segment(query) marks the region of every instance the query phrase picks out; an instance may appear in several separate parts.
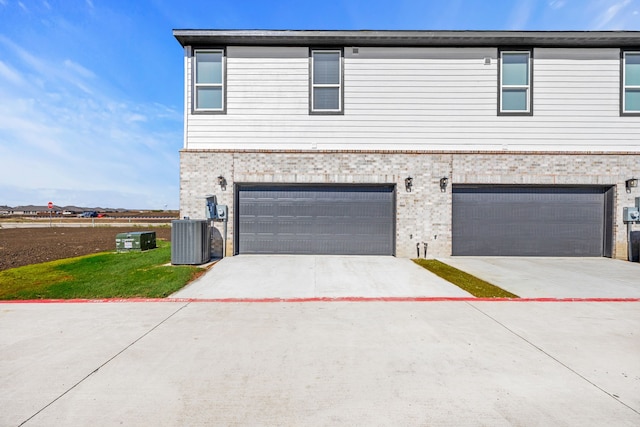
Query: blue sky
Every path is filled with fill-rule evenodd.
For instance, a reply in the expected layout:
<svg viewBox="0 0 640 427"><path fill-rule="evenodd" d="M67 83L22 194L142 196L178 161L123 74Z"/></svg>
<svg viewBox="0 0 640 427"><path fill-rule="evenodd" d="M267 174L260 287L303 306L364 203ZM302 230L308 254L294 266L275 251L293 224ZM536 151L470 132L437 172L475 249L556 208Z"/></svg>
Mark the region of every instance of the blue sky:
<svg viewBox="0 0 640 427"><path fill-rule="evenodd" d="M640 0L394 0L301 0L208 0L0 0L0 205L45 204L135 208L156 209L177 209L179 204L179 151L183 144L183 86L182 49L172 35L172 29L278 29L553 30L640 30Z"/></svg>

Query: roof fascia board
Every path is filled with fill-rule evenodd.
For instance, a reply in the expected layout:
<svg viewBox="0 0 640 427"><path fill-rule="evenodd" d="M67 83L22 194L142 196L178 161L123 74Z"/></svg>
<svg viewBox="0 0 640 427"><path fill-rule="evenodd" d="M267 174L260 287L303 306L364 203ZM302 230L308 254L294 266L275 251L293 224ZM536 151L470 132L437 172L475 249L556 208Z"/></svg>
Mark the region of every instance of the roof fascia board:
<svg viewBox="0 0 640 427"><path fill-rule="evenodd" d="M183 46L216 45L313 46L405 46L428 47L487 47L504 46L545 47L640 47L640 31L374 31L370 30L354 31L280 30L211 30L177 29L172 31L174 36Z"/></svg>

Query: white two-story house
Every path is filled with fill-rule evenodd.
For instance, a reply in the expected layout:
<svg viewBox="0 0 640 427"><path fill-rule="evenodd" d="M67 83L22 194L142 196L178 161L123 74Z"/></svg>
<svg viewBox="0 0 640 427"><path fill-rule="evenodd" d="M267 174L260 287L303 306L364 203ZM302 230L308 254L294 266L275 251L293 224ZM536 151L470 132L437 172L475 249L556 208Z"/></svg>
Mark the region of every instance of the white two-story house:
<svg viewBox="0 0 640 427"><path fill-rule="evenodd" d="M184 146L180 154L181 216L205 218L205 195L216 194L219 203L229 205L227 254L283 253L290 254L377 254L410 257L459 255L626 257L627 243L621 208L633 205L640 192L632 178L640 178L640 32L402 31L330 31L174 30L174 35L184 48L185 94Z"/></svg>

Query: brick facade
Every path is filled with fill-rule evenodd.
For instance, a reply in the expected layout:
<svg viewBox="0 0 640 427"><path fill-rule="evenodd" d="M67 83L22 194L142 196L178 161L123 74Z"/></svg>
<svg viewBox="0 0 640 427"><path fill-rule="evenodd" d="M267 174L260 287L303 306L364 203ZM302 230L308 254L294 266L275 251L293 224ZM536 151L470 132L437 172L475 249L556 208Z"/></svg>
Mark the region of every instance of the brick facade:
<svg viewBox="0 0 640 427"><path fill-rule="evenodd" d="M639 173L640 155L631 153L554 153L550 154L505 152L485 153L326 151L258 151L182 150L181 155L180 179L181 183L180 196L181 216L196 219L205 218L205 195L216 194L219 203L229 205L227 254L233 254L234 183L245 183L396 184L396 255L400 257L416 257L416 243L423 252L423 243L427 243L427 257L451 256L451 184L531 184L554 185L605 185L616 186L613 246L614 258L626 258L626 227L622 222L622 206L634 206L634 197L640 196L638 190L627 195L624 181ZM214 255L220 256L222 249L222 224L216 224ZM439 182L441 177L449 177L449 184L445 193L440 191ZM412 192L406 192L404 181L410 175L413 179ZM227 188L223 191L216 181L221 174L227 181Z"/></svg>

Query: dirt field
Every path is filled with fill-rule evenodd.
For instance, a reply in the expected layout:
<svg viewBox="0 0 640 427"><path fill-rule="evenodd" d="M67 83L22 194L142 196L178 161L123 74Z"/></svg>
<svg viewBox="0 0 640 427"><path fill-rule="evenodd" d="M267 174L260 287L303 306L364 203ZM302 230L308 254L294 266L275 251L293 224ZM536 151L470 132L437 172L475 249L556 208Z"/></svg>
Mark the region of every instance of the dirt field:
<svg viewBox="0 0 640 427"><path fill-rule="evenodd" d="M115 250L115 237L118 233L134 231L155 231L157 239L170 240L171 231L170 227L156 228L80 227L75 228L65 227L55 227L53 228L12 228L0 229L0 271L21 266L94 253Z"/></svg>

